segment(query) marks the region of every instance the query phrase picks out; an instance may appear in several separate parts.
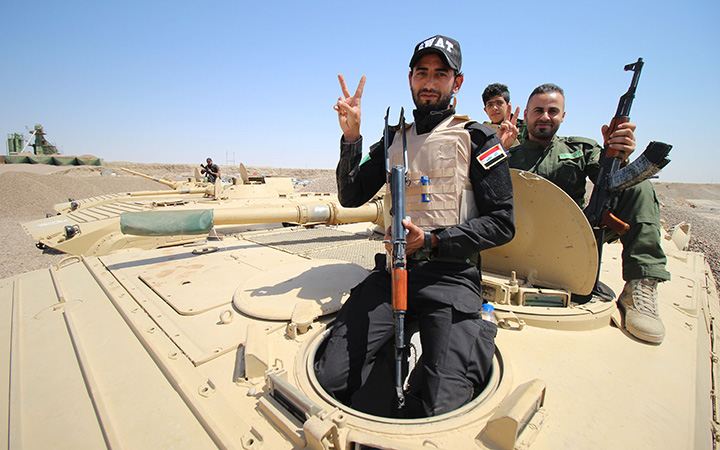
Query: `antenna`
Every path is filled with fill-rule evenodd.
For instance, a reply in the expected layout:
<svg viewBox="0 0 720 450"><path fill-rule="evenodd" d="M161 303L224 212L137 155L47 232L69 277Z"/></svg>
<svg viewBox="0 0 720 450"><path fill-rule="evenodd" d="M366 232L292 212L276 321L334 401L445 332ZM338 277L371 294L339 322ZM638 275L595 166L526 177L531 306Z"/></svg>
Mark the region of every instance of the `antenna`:
<svg viewBox="0 0 720 450"><path fill-rule="evenodd" d="M235 153L233 150L232 154L232 157L230 157L229 153L226 149L226 166L234 167L235 165Z"/></svg>

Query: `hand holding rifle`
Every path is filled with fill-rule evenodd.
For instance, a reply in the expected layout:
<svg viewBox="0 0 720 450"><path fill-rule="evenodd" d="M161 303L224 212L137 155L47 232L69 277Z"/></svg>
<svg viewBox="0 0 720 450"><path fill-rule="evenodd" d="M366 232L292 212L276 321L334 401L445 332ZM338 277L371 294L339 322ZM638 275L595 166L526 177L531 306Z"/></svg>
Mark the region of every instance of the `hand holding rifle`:
<svg viewBox="0 0 720 450"><path fill-rule="evenodd" d="M619 123L612 133L609 125L603 125L601 130L604 140L604 146L608 146L608 154L613 153L626 164L630 156L634 151L636 147L636 142L634 132L637 126L633 123L629 122Z"/></svg>
<svg viewBox="0 0 720 450"><path fill-rule="evenodd" d="M402 222L403 227L407 230L406 235L406 247L405 254L410 255L421 249L424 245L425 234L423 229L417 226L407 219L403 219ZM392 240L391 227L388 227L384 238L386 250L390 253L392 253ZM437 239L433 234L433 240Z"/></svg>

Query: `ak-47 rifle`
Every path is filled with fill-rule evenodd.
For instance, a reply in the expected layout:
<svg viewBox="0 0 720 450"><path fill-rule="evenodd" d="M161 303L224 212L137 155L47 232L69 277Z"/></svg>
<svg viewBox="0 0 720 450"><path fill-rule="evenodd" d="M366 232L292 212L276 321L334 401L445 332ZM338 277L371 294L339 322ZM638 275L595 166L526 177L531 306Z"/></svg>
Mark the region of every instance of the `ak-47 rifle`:
<svg viewBox="0 0 720 450"><path fill-rule="evenodd" d="M387 183L390 188L392 205L390 212L392 217L391 240L392 253L391 258L391 297L395 328L395 384L398 409L403 409L405 402L403 385L404 375L403 370L405 349L404 320L407 309L407 284L406 255L406 230L402 223L406 213L405 190L406 185L409 181L407 177L407 144L404 108L401 109L399 126L402 134L403 158L403 165L394 165L390 168L390 158L388 150L390 144L388 118L390 108L388 107L385 118L385 130L384 137Z"/></svg>
<svg viewBox="0 0 720 450"><path fill-rule="evenodd" d="M206 175L206 177L210 182L210 178L213 177L213 179L217 178L218 174L217 173L212 171L210 164L204 165L201 163L200 165L202 169L201 173Z"/></svg>
<svg viewBox="0 0 720 450"><path fill-rule="evenodd" d="M609 126L606 137L600 157L600 168L589 203L584 212L594 231L600 259L602 255L602 248L606 228L610 228L620 234L625 234L629 229L629 225L614 216L613 212L617 206L620 191L652 177L671 161L666 158L673 146L660 142L652 141L641 156L625 167L620 168L622 161L620 153L609 148L608 138L623 123L629 122L631 106L634 98L643 64L642 58L638 58L636 62L626 65L623 70L634 72L629 89L620 99L617 111Z"/></svg>

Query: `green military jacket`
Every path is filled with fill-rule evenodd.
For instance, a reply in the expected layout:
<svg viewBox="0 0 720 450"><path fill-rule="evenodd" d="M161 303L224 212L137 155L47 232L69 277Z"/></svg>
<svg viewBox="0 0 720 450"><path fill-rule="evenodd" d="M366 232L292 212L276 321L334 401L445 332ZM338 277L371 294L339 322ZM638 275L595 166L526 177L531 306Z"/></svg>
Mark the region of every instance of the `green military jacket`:
<svg viewBox="0 0 720 450"><path fill-rule="evenodd" d="M599 169L599 157L602 149L597 142L591 139L579 137L563 137L555 136L547 148L538 142L527 139L521 144L510 149L509 163L511 168L528 171L539 175L554 183L569 195L581 208L585 208L586 179L596 180Z"/></svg>

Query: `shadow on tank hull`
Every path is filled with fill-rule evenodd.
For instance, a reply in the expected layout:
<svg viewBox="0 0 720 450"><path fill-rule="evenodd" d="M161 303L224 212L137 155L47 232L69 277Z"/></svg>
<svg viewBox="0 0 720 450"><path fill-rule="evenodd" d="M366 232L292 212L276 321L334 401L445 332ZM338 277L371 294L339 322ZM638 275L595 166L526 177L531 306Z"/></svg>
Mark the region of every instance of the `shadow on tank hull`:
<svg viewBox="0 0 720 450"><path fill-rule="evenodd" d="M374 224L364 223L311 228L293 227L240 233L220 241L94 257L73 256L54 267L0 280L3 314L2 340L11 353L5 359L5 410L9 412L5 438L16 447L128 448L349 449L505 448L554 449L599 448L713 448L716 397L712 385L718 369L714 349L714 325L719 306L715 285L702 254L680 251L669 236L663 241L673 279L659 287L659 305L668 334L661 346L645 345L612 324L615 302L574 305L565 298L594 268L587 260L592 234L562 228L581 212L562 191L549 189L543 179L515 172L518 240L483 254L484 292L492 296L500 325L492 377L487 387L469 404L441 416L419 419L391 419L358 412L330 397L316 381L312 364L335 314L355 284L365 276L384 246ZM524 226L530 215L559 216L544 205L547 200L570 215L547 225L566 238L563 250L527 248L543 236L543 220ZM611 244L603 252L601 279L618 293L622 287L619 245ZM382 208L376 201L375 222L380 223Z"/></svg>

